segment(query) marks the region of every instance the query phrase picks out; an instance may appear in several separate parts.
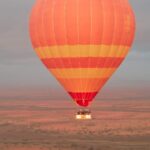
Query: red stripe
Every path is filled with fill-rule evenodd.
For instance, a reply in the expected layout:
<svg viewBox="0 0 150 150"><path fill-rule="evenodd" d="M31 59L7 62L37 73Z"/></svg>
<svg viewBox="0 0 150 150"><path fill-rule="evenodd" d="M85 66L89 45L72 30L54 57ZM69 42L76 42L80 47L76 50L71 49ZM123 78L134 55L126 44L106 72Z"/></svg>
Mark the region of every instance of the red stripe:
<svg viewBox="0 0 150 150"><path fill-rule="evenodd" d="M97 94L97 92L93 92L89 93L91 92L85 93L78 93L68 92L71 96L76 102L78 105L85 107L89 105L89 101L90 103Z"/></svg>
<svg viewBox="0 0 150 150"><path fill-rule="evenodd" d="M120 65L124 58L120 58L106 57L83 57L81 58L52 58L42 59L42 61L46 66L46 67L50 69L55 68L94 68L98 67L102 68L109 67L116 68Z"/></svg>

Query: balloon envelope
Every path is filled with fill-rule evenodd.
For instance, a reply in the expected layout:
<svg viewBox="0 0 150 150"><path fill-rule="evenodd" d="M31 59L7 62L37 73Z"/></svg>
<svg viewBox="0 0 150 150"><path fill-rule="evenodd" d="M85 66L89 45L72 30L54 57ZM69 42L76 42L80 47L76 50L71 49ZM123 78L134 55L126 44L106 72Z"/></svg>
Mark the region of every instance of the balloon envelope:
<svg viewBox="0 0 150 150"><path fill-rule="evenodd" d="M30 33L33 46L39 57L43 63L62 85L75 101L75 102L81 106L88 106L89 104L104 85L120 65L126 56L131 46L134 37L135 25L135 21L133 12L129 4L128 0L37 0L35 5L34 5L30 19Z"/></svg>

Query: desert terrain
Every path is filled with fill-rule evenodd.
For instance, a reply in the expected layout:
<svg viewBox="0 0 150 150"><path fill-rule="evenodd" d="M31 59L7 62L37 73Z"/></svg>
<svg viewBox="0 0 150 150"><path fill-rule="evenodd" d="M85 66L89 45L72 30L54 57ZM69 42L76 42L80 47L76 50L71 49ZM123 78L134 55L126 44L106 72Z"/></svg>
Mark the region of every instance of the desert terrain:
<svg viewBox="0 0 150 150"><path fill-rule="evenodd" d="M23 100L0 100L0 150L150 150L150 101L146 100L119 100L110 101L96 100L91 107L93 118L92 120L74 120L75 114L79 108L72 102L68 100L47 101Z"/></svg>

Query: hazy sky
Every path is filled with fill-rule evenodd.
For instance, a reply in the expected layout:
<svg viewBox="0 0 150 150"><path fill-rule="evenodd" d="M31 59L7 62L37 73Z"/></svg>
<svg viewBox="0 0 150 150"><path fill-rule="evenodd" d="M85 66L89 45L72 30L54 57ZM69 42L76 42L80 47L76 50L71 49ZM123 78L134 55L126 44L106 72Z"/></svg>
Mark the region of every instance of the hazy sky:
<svg viewBox="0 0 150 150"><path fill-rule="evenodd" d="M31 46L28 30L29 15L32 7L34 3L34 0L0 0L0 99L27 98L34 98L47 99L53 98L57 99L66 97L63 89L49 73L39 60ZM136 30L136 38L132 50L125 61L117 72L113 75L112 79L108 82L102 91L102 96L111 95L111 93L116 93L120 92L124 96L128 97L150 98L150 57L150 21L149 17L150 13L150 0L130 0L130 1L135 12L137 25ZM55 94L59 92L61 94Z"/></svg>

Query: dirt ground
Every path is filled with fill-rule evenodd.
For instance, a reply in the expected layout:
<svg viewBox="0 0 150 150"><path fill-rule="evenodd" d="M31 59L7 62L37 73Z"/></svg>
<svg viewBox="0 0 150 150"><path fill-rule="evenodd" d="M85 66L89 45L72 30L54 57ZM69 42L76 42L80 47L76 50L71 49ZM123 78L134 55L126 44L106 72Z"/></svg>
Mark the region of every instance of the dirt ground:
<svg viewBox="0 0 150 150"><path fill-rule="evenodd" d="M72 102L68 101L34 101L24 100L20 101L12 100L7 101L1 100L0 103L0 150L150 150L150 101L143 100L105 101L96 101L91 107L93 118L92 120L75 120L74 118L75 114L78 109Z"/></svg>

